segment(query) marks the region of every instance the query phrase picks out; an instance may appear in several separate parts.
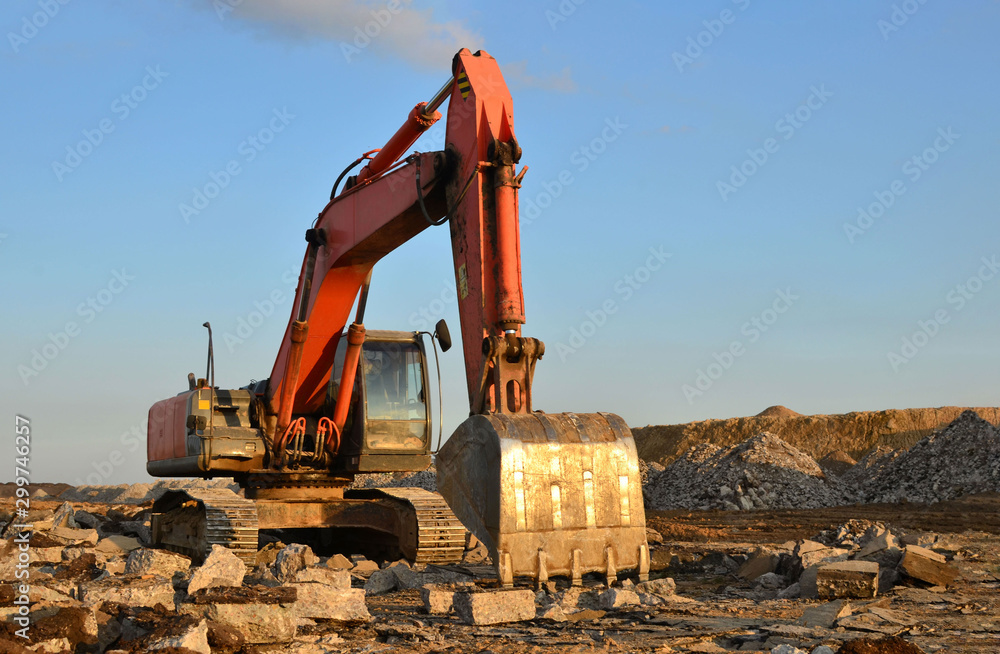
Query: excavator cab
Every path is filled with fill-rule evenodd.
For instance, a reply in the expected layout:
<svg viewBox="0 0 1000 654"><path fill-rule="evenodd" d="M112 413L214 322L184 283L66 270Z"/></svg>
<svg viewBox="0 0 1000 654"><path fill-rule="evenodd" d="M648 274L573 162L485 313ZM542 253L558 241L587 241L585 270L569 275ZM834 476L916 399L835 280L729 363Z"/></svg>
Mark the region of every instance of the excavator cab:
<svg viewBox="0 0 1000 654"><path fill-rule="evenodd" d="M428 379L427 362L422 335L413 332L368 330L361 351L350 407L335 465L339 471L349 472L398 471L426 469L430 464L431 430L431 413L428 407ZM336 354L327 395L328 406L333 406L339 390L347 348L347 337L341 339Z"/></svg>

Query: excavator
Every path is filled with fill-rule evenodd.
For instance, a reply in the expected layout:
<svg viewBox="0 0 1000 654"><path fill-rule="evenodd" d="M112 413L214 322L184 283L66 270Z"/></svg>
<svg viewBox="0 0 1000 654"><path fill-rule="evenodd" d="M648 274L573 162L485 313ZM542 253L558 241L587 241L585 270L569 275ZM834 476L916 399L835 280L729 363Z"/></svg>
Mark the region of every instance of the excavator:
<svg viewBox="0 0 1000 654"><path fill-rule="evenodd" d="M612 584L619 570L636 570L641 579L648 579L649 559L637 451L628 425L612 413L547 413L534 409L533 374L546 349L540 340L522 335L525 315L521 276L518 191L527 168L516 171L522 152L515 136L511 97L495 58L463 48L453 59L452 76L429 102L418 103L384 146L360 156L336 180L329 201L305 234L307 245L289 321L269 377L232 391L216 387L209 323L209 358L205 379L188 374L188 390L152 405L148 416L147 472L158 477L234 478L242 492L216 488L169 491L153 504L151 523L152 545L203 559L214 545L224 545L253 567L261 529L345 529L351 543L419 563L452 564L462 560L468 529L488 548L500 585L511 588L516 578L530 577L540 584L557 575L581 584L582 575L596 573ZM447 352L452 340L442 320L433 332L367 330L364 317L374 264L427 228L446 225L450 230L470 412L437 452L433 452L427 344ZM350 488L357 474L425 470L436 464L438 494L419 488ZM447 99L446 146L443 151L406 154L422 134L439 120Z"/></svg>

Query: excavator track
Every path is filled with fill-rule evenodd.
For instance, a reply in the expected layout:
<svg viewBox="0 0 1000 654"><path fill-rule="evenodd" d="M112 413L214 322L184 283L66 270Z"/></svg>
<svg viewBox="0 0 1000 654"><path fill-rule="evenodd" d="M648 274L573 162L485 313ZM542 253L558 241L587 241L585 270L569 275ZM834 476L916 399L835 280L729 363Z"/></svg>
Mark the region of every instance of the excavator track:
<svg viewBox="0 0 1000 654"><path fill-rule="evenodd" d="M180 553L199 561L204 559L216 544L231 550L251 568L255 566L258 541L258 513L255 501L246 499L227 489L190 489L169 491L154 503L151 524L152 546ZM466 530L440 495L420 488L398 488L368 489L363 494L370 499L381 497L390 500L401 510L414 517L409 521L415 528L412 532L398 534L402 548L413 562L442 565L460 562L465 550Z"/></svg>
<svg viewBox="0 0 1000 654"><path fill-rule="evenodd" d="M154 503L151 530L153 545L189 556L197 560L203 560L211 551L213 545L220 545L232 551L251 569L255 566L258 542L258 521L255 503L240 496L228 489L189 489L181 491L169 491Z"/></svg>
<svg viewBox="0 0 1000 654"><path fill-rule="evenodd" d="M417 524L415 562L441 565L461 562L465 549L467 531L440 494L416 487L376 488L383 495L406 502L415 511Z"/></svg>

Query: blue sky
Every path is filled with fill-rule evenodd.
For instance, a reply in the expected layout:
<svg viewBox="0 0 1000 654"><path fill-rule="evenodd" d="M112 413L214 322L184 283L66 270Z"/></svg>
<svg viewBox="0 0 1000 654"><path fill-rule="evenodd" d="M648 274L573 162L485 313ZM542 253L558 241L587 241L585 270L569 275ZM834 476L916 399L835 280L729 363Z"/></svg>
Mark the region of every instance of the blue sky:
<svg viewBox="0 0 1000 654"><path fill-rule="evenodd" d="M515 129L529 169L521 193L523 274L528 322L523 333L545 340L548 353L535 372L535 405L548 411L613 411L635 426L749 415L777 403L803 413L996 403L1000 302L998 198L998 1L767 3L749 0L676 3L516 2L475 7L453 2L106 0L102 2L16 1L0 8L5 157L0 162L0 268L4 279L0 392L5 413L28 415L33 427L32 473L37 481L137 481L145 478L142 430L150 404L186 388L186 372L204 370L207 319L215 326L218 385L234 388L269 374L290 310L291 283L304 253L302 234L322 207L337 173L360 153L383 145L416 102L428 99L450 75L450 58L461 47L486 50L501 63L514 99ZM447 231L430 229L376 266L366 323L370 328L413 329L427 316L446 318L458 332ZM446 435L467 413L460 348L443 359ZM195 215L183 211L214 178L225 186ZM417 144L422 151L439 148L443 122ZM256 323L242 343L232 340L243 320Z"/></svg>

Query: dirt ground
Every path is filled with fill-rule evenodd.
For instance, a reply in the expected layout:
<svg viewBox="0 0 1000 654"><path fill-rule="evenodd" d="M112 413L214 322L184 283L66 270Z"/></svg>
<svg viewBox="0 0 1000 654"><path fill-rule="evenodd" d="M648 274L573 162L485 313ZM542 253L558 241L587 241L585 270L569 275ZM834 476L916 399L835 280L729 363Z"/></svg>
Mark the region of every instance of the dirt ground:
<svg viewBox="0 0 1000 654"><path fill-rule="evenodd" d="M366 599L374 620L363 626L323 624L299 629L301 636L325 637L327 651L378 653L411 652L539 653L560 652L767 652L784 642L808 652L823 644L838 652L913 652L914 645L924 652L995 654L1000 648L1000 495L992 494L928 506L911 504L850 506L825 509L746 512L647 512L647 523L665 538L653 547L653 577L671 576L677 582L677 599L660 606L610 612L590 611L562 623L541 619L506 625L483 627L464 625L454 616L431 616L424 613L419 590L399 591ZM857 627L814 628L796 624L805 609L823 604L822 600L772 599L716 564L724 554L738 559L757 547L816 537L822 530L833 529L850 520L878 521L908 530L940 533L934 549L946 555L962 576L948 589L900 585L873 600L850 600L854 615L887 610L897 620L874 630ZM898 636L901 640L866 649L859 639ZM242 652L289 652L287 645L245 646ZM483 586L492 584L490 567L476 567ZM585 579L586 584L598 588L599 579Z"/></svg>
<svg viewBox="0 0 1000 654"><path fill-rule="evenodd" d="M804 511L728 512L650 512L647 522L664 536L664 542L654 548L654 577L667 575L676 579L679 602L561 623L541 620L496 627L465 626L452 617L434 617L423 613L418 591L404 591L368 599L375 621L368 626L340 631L345 652L476 652L480 653L617 652L715 652L734 651L767 652L784 642L808 651L824 644L847 653L922 652L997 654L1000 644L1000 495L987 495L934 505L869 505ZM850 600L855 615L886 608L901 620L878 631L808 628L795 624L805 609L825 603L820 600L759 599L749 585L733 576L698 567L697 561L719 553L744 554L759 546L812 537L852 520L878 521L916 531L936 532L943 535L934 548L947 554L962 573L960 579L948 589L901 586L873 600ZM877 641L872 647L861 639Z"/></svg>

